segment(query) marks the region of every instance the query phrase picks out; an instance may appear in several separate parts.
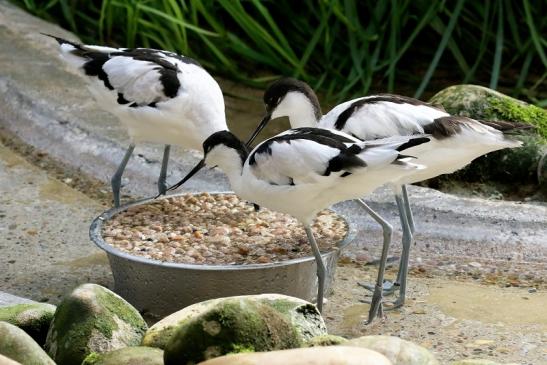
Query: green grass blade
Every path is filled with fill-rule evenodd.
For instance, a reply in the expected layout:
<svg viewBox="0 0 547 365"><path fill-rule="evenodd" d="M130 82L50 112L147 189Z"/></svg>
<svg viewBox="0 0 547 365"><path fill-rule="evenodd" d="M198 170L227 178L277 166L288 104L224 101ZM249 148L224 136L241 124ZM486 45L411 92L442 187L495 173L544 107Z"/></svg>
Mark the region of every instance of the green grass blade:
<svg viewBox="0 0 547 365"><path fill-rule="evenodd" d="M451 35L457 21L462 8L466 0L458 0L450 19L446 30L437 49L433 59L430 64L422 81L419 86L414 95L415 98L418 98L422 95L430 80L447 45L449 39Z"/></svg>
<svg viewBox="0 0 547 365"><path fill-rule="evenodd" d="M529 28L531 37L538 54L544 66L547 67L547 57L544 52L543 47L540 40L540 36L538 35L536 27L531 13L529 1L527 0L523 0L524 9L525 13L525 19L527 24Z"/></svg>
<svg viewBox="0 0 547 365"><path fill-rule="evenodd" d="M496 44L494 60L492 68L492 73L489 87L492 89L497 89L497 87L500 71L501 65L504 35L503 22L504 18L503 11L503 4L502 0L498 0L498 22L496 38Z"/></svg>

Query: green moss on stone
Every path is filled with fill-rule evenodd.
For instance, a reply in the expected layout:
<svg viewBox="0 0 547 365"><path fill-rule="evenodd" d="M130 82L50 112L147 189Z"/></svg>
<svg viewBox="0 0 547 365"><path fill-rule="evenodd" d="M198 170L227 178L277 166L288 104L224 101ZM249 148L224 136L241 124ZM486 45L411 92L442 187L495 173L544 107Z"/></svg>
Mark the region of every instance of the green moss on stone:
<svg viewBox="0 0 547 365"><path fill-rule="evenodd" d="M94 327L93 322L88 321L88 317L90 310L88 304L78 299L68 296L61 303L58 307L51 326L46 343L46 349L52 358L57 362L67 364L75 364L80 363L87 353L87 339L89 338ZM71 352L63 351L59 353L64 355L57 355L58 345L70 342L71 344Z"/></svg>
<svg viewBox="0 0 547 365"><path fill-rule="evenodd" d="M108 291L102 290L96 292L100 305L102 306L109 312L116 315L116 316L136 330L143 333L147 330L147 325L138 311L128 303L119 297ZM104 318L108 320L101 320L97 321L96 328L100 330L103 334L109 338L112 338L112 332L118 328L117 323L111 319L113 317L101 317L100 319Z"/></svg>
<svg viewBox="0 0 547 365"><path fill-rule="evenodd" d="M288 299L280 299L264 301L266 303L288 318L298 331L304 343L317 335L323 335L327 333L323 318L315 305L294 298L288 297Z"/></svg>
<svg viewBox="0 0 547 365"><path fill-rule="evenodd" d="M221 303L203 315L192 320L179 328L166 346L164 359L166 365L183 364L190 362L200 362L208 358L243 351L267 351L300 347L302 343L296 330L285 318L274 309L264 304L232 300ZM203 327L211 322L217 322L220 326L218 331L212 332Z"/></svg>
<svg viewBox="0 0 547 365"><path fill-rule="evenodd" d="M495 119L519 122L530 124L536 126L538 134L547 140L547 111L534 105L530 105L517 102L513 99L508 97L496 97L490 96L486 98L486 102L489 107L486 111L485 116L490 119Z"/></svg>
<svg viewBox="0 0 547 365"><path fill-rule="evenodd" d="M82 365L94 365L102 358L101 354L94 352L92 352L86 357L82 363Z"/></svg>
<svg viewBox="0 0 547 365"><path fill-rule="evenodd" d="M57 309L47 338L46 345L48 352L58 364L65 365L80 364L85 357L91 352L125 346L138 345L147 327L145 322L135 308L111 291L98 285L92 284L84 284L73 291L73 293L64 299ZM110 344L115 332L120 330L117 320L126 323L135 334L125 339L116 339L120 344Z"/></svg>
<svg viewBox="0 0 547 365"><path fill-rule="evenodd" d="M92 353L85 358L81 365L163 365L163 352L161 349L139 346L128 347L104 353Z"/></svg>
<svg viewBox="0 0 547 365"><path fill-rule="evenodd" d="M246 346L237 344L233 344L233 351L229 353L249 353L256 352L254 346Z"/></svg>
<svg viewBox="0 0 547 365"><path fill-rule="evenodd" d="M53 318L56 308L54 305L42 303L27 303L1 307L0 308L0 321L6 321L22 329L34 339L38 344L43 345L45 341L48 329Z"/></svg>

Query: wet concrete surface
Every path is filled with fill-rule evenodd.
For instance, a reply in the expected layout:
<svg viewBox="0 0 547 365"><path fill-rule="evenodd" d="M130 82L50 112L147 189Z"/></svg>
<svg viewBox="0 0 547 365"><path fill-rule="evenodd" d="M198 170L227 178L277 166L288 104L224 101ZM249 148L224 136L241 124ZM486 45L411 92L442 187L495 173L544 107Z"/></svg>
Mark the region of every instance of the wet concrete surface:
<svg viewBox="0 0 547 365"><path fill-rule="evenodd" d="M112 279L106 255L90 243L87 232L90 220L102 211L102 206L79 192L70 188L60 181L50 178L46 172L30 164L25 160L0 144L0 268L0 290L5 292L39 301L57 303L63 295L81 283L93 282L112 287Z"/></svg>

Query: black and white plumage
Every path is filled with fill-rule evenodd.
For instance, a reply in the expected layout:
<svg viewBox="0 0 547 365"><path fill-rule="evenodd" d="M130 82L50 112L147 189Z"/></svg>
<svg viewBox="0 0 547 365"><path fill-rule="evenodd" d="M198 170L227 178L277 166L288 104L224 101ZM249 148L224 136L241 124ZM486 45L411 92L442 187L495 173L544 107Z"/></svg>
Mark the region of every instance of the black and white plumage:
<svg viewBox="0 0 547 365"><path fill-rule="evenodd" d="M505 132L518 128L526 128L530 126L504 122L481 122L468 118L449 115L443 108L415 99L393 94L381 94L362 97L339 104L325 115L321 115L318 99L312 89L304 82L290 78L282 78L269 86L263 95L267 113L247 143L252 141L271 119L287 116L292 127L315 127L343 131L361 140L372 140L394 136L405 136L426 133L431 134L431 142L408 149L406 153L416 157L416 162L428 167L404 176L399 180L392 182L403 228L403 251L398 275L395 284L400 286L399 295L394 307L404 304L409 255L414 225L405 184L417 182L461 169L477 157L499 149L518 147L521 143L507 136ZM384 238L391 235L391 225L372 210L360 199L361 204L384 228ZM395 289L387 283L386 289L391 290Z"/></svg>
<svg viewBox="0 0 547 365"><path fill-rule="evenodd" d="M399 137L367 142L360 141L342 132L313 128L300 128L289 130L265 141L248 154L245 144L228 131L217 132L204 142L205 158L186 177L169 189L174 189L183 184L204 165L219 166L228 177L233 191L242 198L270 209L289 214L298 219L304 225L317 262L319 283L317 305L322 309L325 268L311 231L310 226L317 213L337 202L360 197L369 193L386 182L395 181L424 166L413 164L405 154L407 149L426 143L430 139L423 136ZM381 272L380 284L383 280L383 266Z"/></svg>
<svg viewBox="0 0 547 365"><path fill-rule="evenodd" d="M131 145L112 180L115 204L119 206L119 190L123 171L136 143L143 142L166 144L159 183L160 194L165 191L165 176L170 145L178 145L187 148L200 150L205 139L215 132L227 129L223 96L219 85L195 60L167 51L144 48L115 48L99 46L84 45L54 37L59 42L62 58L87 78L87 86L101 108L115 115L126 128L131 139Z"/></svg>

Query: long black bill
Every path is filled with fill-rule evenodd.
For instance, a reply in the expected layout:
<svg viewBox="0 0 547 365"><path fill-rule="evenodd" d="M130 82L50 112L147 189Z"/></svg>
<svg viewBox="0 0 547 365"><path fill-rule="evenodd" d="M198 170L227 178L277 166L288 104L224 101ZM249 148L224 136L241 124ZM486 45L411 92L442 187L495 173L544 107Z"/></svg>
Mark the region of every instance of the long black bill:
<svg viewBox="0 0 547 365"><path fill-rule="evenodd" d="M268 112L259 124L257 128L253 133L249 139L246 143L246 146L249 147L254 140L262 130L268 123L271 119L271 112Z"/></svg>
<svg viewBox="0 0 547 365"><path fill-rule="evenodd" d="M184 178L177 183L167 189L166 192L174 190L181 186L194 175L205 166L205 159L203 159L199 161L199 162ZM156 198L160 196L161 194L157 196L156 197Z"/></svg>

